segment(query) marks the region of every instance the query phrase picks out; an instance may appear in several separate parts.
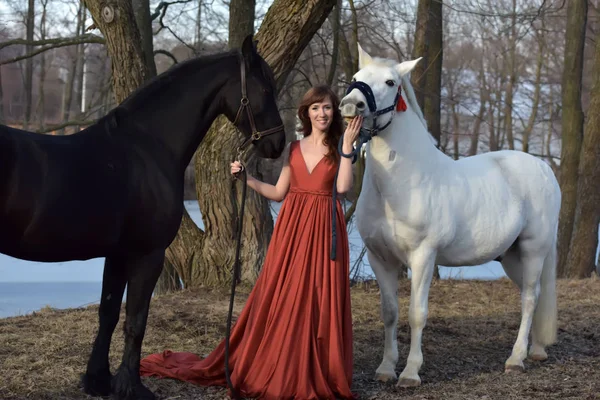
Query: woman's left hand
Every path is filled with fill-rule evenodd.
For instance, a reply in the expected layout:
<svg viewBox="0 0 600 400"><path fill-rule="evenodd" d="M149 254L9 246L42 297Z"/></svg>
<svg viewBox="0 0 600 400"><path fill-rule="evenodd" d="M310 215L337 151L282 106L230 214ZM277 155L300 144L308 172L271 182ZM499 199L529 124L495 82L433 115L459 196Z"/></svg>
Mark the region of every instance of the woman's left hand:
<svg viewBox="0 0 600 400"><path fill-rule="evenodd" d="M347 126L344 135L344 139L343 137L345 147L351 147L358 137L362 124L363 120L363 116L355 116L352 120Z"/></svg>

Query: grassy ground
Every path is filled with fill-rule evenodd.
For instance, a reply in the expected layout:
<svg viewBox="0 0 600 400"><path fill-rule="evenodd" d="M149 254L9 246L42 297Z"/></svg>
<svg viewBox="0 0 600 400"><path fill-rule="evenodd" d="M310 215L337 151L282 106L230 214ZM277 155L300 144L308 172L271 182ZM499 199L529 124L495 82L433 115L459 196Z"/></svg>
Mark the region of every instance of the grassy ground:
<svg viewBox="0 0 600 400"><path fill-rule="evenodd" d="M352 288L355 358L353 390L363 399L600 399L600 279L591 279L584 281L559 281L559 326L558 343L549 349L549 360L542 363L526 362L527 371L523 374L503 374L503 366L511 351L520 321L520 303L517 289L507 280L487 282L465 281L435 281L430 294L430 314L423 341L424 365L421 372L422 386L415 389L398 389L394 385L375 382L372 378L382 356L383 326L379 317L379 293L374 284ZM46 309L29 316L0 319L0 399L89 399L79 388L79 374L84 370L97 326L97 305L88 308L62 311ZM206 354L224 337L228 302L228 292L202 289L154 298L142 355L167 349ZM222 388L204 388L176 381L144 378L144 383L162 399L225 399L226 393ZM408 351L410 334L407 319L409 284L401 282L400 315L398 334L400 357L397 372L402 371ZM122 333L119 324L111 351L111 367L117 367L122 349ZM240 310L249 290L241 289L236 298L236 313Z"/></svg>

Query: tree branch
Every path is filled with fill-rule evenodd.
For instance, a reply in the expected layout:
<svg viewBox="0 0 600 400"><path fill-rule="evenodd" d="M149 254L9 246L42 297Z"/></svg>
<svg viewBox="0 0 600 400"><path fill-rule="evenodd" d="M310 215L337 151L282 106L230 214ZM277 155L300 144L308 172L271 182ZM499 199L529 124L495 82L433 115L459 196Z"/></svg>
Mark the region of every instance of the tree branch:
<svg viewBox="0 0 600 400"><path fill-rule="evenodd" d="M166 50L160 49L154 51L154 55L156 56L158 54L162 54L168 57L173 60L174 64L178 64L178 61L174 55L170 52Z"/></svg>
<svg viewBox="0 0 600 400"><path fill-rule="evenodd" d="M87 34L75 37L59 38L29 41L25 39L15 39L6 41L0 43L0 49L13 45L30 45L35 46L54 45L55 47L59 47L71 45L75 45L85 43L98 43L103 44L105 43L105 39L101 37L94 34Z"/></svg>
<svg viewBox="0 0 600 400"><path fill-rule="evenodd" d="M105 40L98 36L90 34L75 38L63 38L34 41L28 41L24 39L17 39L6 42L0 43L0 49L7 46L20 44L23 45L34 45L49 44L35 50L30 53L19 56L6 60L0 62L0 65L3 65L13 63L30 58L47 51L56 48L87 43L92 43L105 44Z"/></svg>
<svg viewBox="0 0 600 400"><path fill-rule="evenodd" d="M194 0L177 0L179 1L167 2L163 1L156 7L154 12L151 16L151 20L154 20L159 17L159 16L164 17L165 14L168 7L169 6L175 4L182 4L190 2Z"/></svg>
<svg viewBox="0 0 600 400"><path fill-rule="evenodd" d="M70 121L66 121L60 124L51 126L47 126L42 129L35 131L38 133L44 134L47 133L57 130L63 129L70 126L88 126L93 124L98 120L72 120Z"/></svg>

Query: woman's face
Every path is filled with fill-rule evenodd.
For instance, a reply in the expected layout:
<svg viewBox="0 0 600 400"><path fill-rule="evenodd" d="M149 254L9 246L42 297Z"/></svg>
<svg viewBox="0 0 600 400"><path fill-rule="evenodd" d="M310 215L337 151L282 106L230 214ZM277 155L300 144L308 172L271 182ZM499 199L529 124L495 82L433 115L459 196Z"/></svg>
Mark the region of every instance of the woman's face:
<svg viewBox="0 0 600 400"><path fill-rule="evenodd" d="M312 126L312 130L318 130L322 132L327 132L332 122L333 118L333 108L331 100L329 98L325 98L323 101L314 103L309 106L308 111L309 118Z"/></svg>

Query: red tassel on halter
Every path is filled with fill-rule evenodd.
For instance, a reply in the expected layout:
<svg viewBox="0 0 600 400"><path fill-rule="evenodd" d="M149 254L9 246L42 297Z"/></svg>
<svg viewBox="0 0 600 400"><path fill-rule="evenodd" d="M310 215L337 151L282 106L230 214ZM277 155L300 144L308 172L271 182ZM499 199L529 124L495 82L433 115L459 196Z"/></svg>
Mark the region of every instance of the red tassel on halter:
<svg viewBox="0 0 600 400"><path fill-rule="evenodd" d="M398 90L398 101L396 105L396 111L398 112L402 111L403 112L407 110L407 106L401 94L401 87L399 87Z"/></svg>

